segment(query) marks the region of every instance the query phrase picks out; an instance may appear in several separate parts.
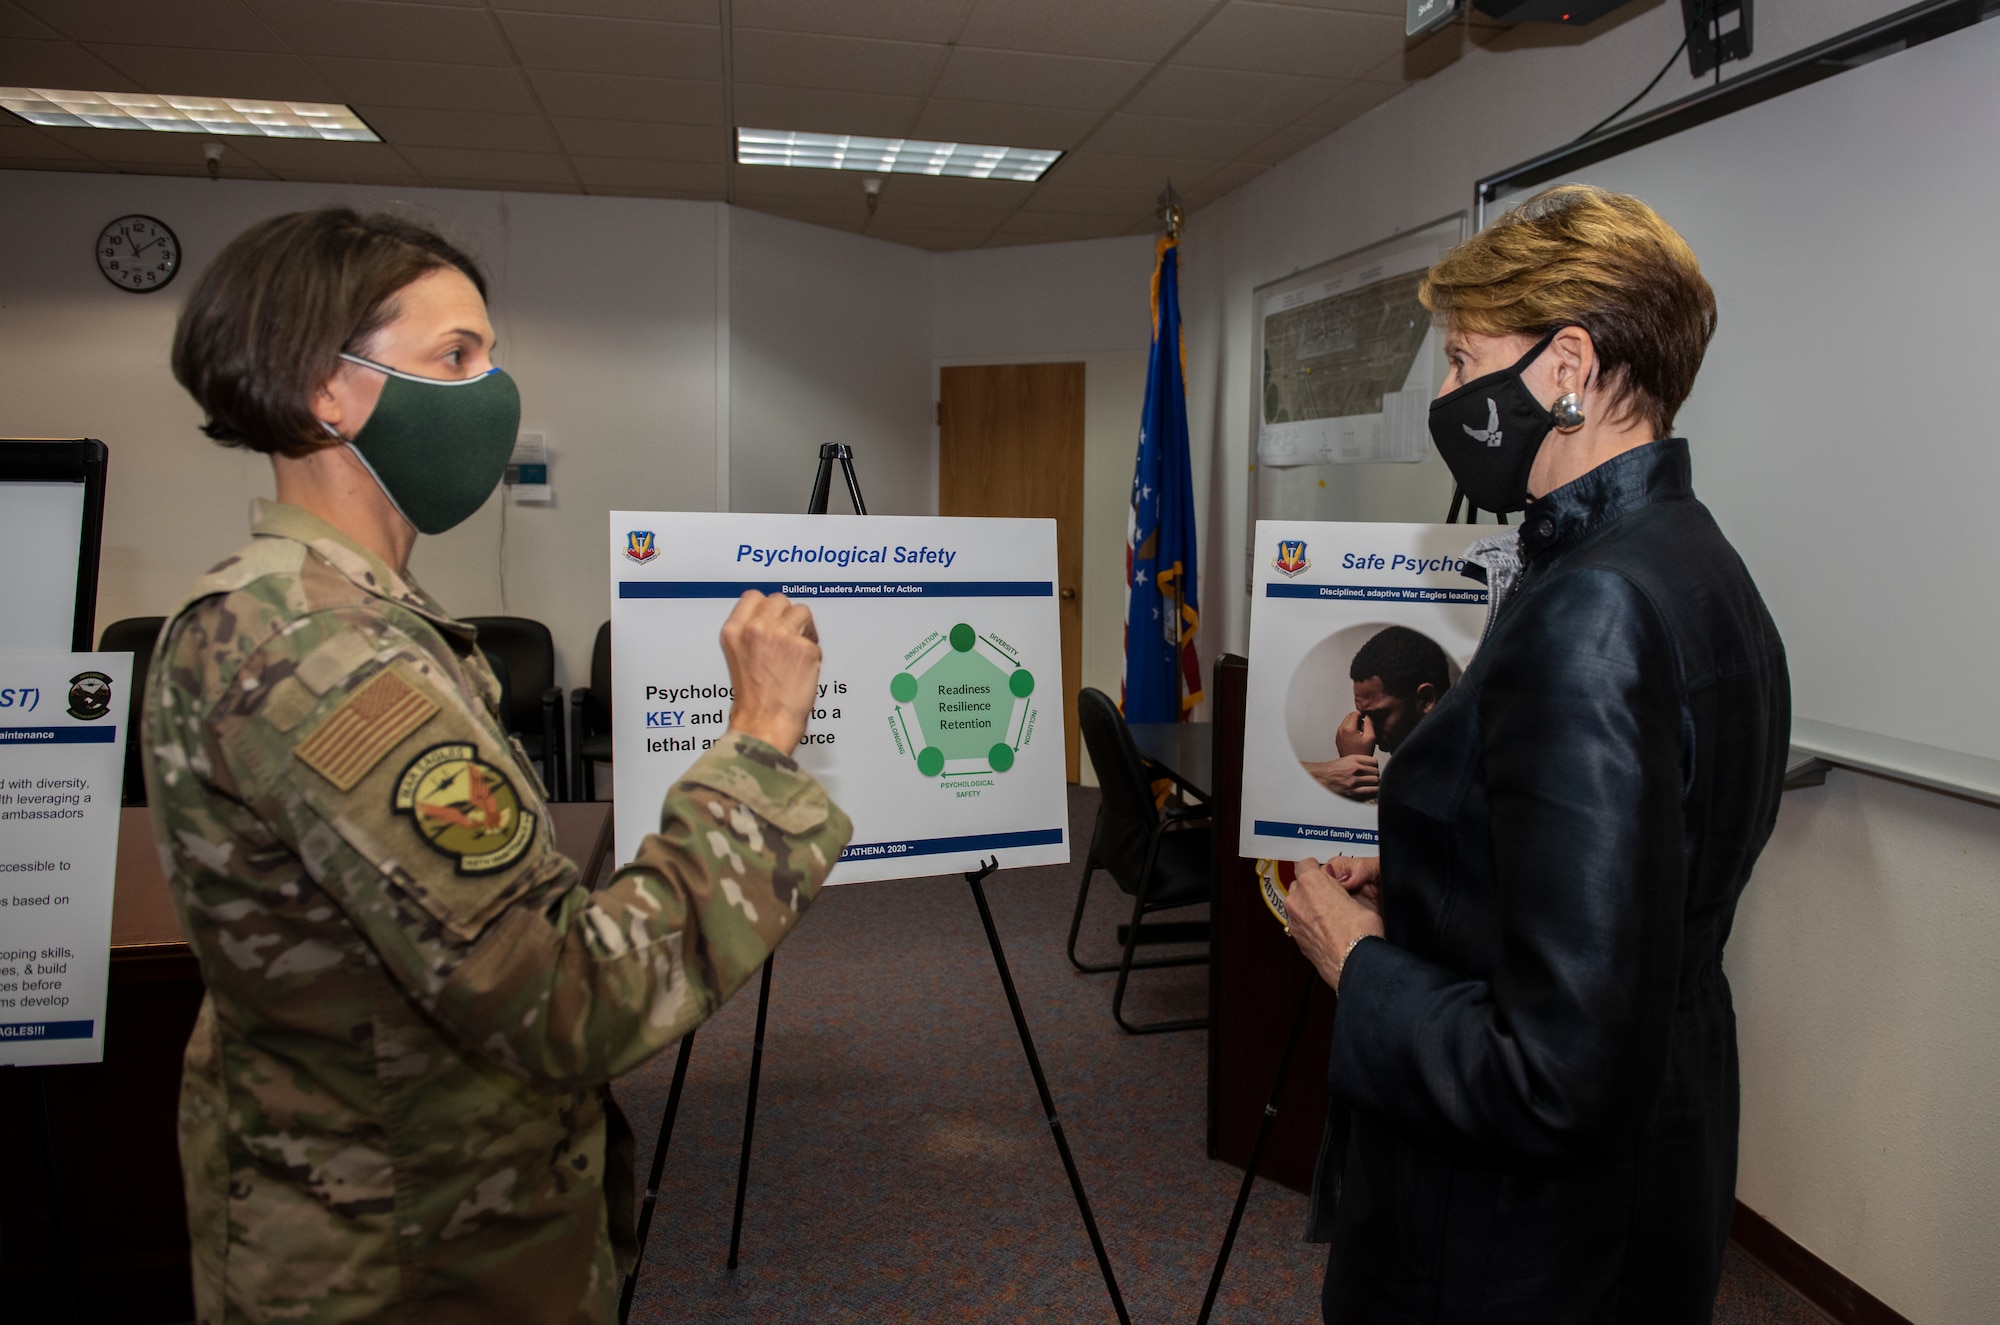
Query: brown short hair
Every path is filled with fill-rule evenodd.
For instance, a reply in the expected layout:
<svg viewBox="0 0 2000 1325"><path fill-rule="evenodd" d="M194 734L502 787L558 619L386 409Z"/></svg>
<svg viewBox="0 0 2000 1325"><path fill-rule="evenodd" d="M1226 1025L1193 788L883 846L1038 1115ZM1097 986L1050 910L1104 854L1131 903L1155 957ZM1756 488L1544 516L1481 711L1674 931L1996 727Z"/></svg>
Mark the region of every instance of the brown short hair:
<svg viewBox="0 0 2000 1325"><path fill-rule="evenodd" d="M1716 326L1716 301L1689 245L1652 208L1638 199L1581 184L1543 190L1457 246L1430 271L1419 293L1423 303L1455 329L1477 334L1542 336L1572 325L1589 331L1620 417L1650 421L1657 437L1669 436L1678 410L1688 396Z"/></svg>
<svg viewBox="0 0 2000 1325"><path fill-rule="evenodd" d="M290 456L301 456L330 442L310 410L311 394L336 371L341 351L356 352L396 315L395 294L427 271L451 267L463 272L485 297L487 287L478 266L459 249L429 228L392 216L329 208L274 217L254 225L231 241L207 268L178 320L171 356L174 375L207 413L203 431L221 444Z"/></svg>

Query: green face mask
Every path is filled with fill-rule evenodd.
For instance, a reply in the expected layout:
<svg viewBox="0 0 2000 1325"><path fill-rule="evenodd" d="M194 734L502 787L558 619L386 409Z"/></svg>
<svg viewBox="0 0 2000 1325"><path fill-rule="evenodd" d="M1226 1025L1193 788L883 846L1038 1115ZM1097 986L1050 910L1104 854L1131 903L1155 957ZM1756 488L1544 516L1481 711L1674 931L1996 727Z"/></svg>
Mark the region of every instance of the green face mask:
<svg viewBox="0 0 2000 1325"><path fill-rule="evenodd" d="M474 379L444 380L420 377L344 352L339 357L383 374L387 379L375 407L364 426L347 444L362 460L397 510L420 532L435 535L450 529L476 513L500 482L513 449L520 417L519 393L511 378L497 367Z"/></svg>

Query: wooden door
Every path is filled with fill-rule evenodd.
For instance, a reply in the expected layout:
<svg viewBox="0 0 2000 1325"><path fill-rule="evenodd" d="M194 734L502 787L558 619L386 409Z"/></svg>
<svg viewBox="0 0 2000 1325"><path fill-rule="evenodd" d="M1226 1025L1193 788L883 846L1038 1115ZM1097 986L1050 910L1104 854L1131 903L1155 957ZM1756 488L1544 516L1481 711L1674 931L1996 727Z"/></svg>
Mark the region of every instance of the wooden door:
<svg viewBox="0 0 2000 1325"><path fill-rule="evenodd" d="M1077 703L1081 669L1081 553L1083 526L1085 366L1081 363L946 367L941 372L939 514L946 516L1051 518L1057 524L1058 582L1066 779L1078 781L1080 748Z"/></svg>

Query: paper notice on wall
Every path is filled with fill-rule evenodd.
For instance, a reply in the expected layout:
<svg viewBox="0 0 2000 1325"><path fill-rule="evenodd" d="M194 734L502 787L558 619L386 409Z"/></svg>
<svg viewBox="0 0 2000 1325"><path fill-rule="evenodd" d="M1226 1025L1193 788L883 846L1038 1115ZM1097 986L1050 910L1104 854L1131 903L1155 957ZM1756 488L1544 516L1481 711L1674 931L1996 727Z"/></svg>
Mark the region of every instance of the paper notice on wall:
<svg viewBox="0 0 2000 1325"><path fill-rule="evenodd" d="M1245 857L1287 860L1334 855L1374 855L1378 849L1376 797L1379 783L1399 749L1468 665L1484 625L1487 590L1462 574L1464 550L1476 536L1466 525L1260 521L1257 525L1239 851Z"/></svg>
<svg viewBox="0 0 2000 1325"><path fill-rule="evenodd" d="M121 653L17 652L0 652L0 1066L98 1062L103 1058L105 1001L132 654Z"/></svg>
<svg viewBox="0 0 2000 1325"><path fill-rule="evenodd" d="M724 735L732 695L718 632L743 591L783 592L811 608L824 654L819 695L797 757L855 822L853 839L829 880L836 883L957 873L997 855L1003 868L1069 860L1054 521L613 511L609 529L617 852L630 860L644 834L657 829L663 796L691 763Z"/></svg>

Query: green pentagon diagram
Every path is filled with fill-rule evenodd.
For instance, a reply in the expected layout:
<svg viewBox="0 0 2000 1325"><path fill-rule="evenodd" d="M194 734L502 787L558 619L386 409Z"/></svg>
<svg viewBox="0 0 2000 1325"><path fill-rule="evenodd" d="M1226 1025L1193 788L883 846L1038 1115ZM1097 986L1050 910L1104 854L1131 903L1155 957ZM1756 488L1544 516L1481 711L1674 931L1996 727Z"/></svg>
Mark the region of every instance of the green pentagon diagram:
<svg viewBox="0 0 2000 1325"><path fill-rule="evenodd" d="M1003 774L1013 767L1021 747L1031 738L1036 717L1033 676L1022 665L1018 649L1002 638L963 622L932 633L905 654L904 669L892 678L888 689L895 706L890 725L900 753L912 758L921 776L949 782L956 776Z"/></svg>

